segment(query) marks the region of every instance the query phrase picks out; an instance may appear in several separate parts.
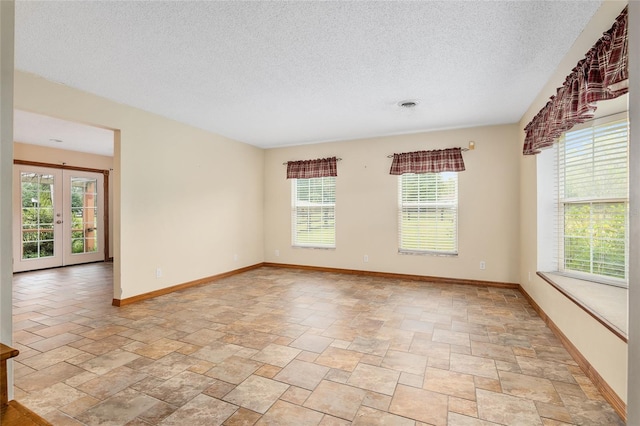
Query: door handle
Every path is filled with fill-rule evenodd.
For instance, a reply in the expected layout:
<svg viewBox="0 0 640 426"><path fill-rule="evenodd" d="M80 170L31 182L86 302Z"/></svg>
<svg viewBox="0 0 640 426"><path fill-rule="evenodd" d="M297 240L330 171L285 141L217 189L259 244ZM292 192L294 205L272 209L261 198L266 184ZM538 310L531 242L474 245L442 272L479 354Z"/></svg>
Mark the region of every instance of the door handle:
<svg viewBox="0 0 640 426"><path fill-rule="evenodd" d="M58 220L57 219L56 224L61 224L64 222L62 220Z"/></svg>

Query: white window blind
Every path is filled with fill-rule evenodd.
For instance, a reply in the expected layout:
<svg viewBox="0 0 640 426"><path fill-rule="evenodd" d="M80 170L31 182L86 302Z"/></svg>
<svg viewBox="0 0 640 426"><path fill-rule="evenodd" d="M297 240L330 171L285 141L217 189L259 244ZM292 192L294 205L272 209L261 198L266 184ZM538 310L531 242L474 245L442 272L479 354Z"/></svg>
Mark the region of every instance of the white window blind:
<svg viewBox="0 0 640 426"><path fill-rule="evenodd" d="M458 172L443 172L442 173L404 174L398 177L399 187L399 252L418 252L442 254L457 254L458 182Z"/></svg>
<svg viewBox="0 0 640 426"><path fill-rule="evenodd" d="M300 179L292 179L292 244L295 246L329 248L335 248L335 177L324 177L320 178Z"/></svg>
<svg viewBox="0 0 640 426"><path fill-rule="evenodd" d="M628 266L628 121L623 119L568 132L561 137L557 146L558 194L558 268L560 272L598 281L626 286Z"/></svg>

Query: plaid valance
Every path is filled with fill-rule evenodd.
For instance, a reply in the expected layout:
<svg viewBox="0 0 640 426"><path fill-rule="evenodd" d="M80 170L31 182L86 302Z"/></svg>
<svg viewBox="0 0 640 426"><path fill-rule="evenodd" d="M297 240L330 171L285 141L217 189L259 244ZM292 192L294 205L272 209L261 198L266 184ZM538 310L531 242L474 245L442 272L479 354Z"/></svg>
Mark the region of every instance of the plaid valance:
<svg viewBox="0 0 640 426"><path fill-rule="evenodd" d="M526 133L523 154L530 155L539 153L541 149L552 146L557 139L576 124L582 123L593 118L597 101L613 99L628 92L628 46L627 23L627 7L625 7L612 26L595 44L567 77L563 85L544 107L524 129Z"/></svg>
<svg viewBox="0 0 640 426"><path fill-rule="evenodd" d="M393 160L390 171L390 175L401 175L407 173L435 173L447 171L464 171L465 169L461 148L451 148L449 149L439 150L421 151L397 154L393 154Z"/></svg>
<svg viewBox="0 0 640 426"><path fill-rule="evenodd" d="M302 179L324 177L337 176L337 159L335 156L330 158L298 161L291 161L287 162L287 179L298 178Z"/></svg>

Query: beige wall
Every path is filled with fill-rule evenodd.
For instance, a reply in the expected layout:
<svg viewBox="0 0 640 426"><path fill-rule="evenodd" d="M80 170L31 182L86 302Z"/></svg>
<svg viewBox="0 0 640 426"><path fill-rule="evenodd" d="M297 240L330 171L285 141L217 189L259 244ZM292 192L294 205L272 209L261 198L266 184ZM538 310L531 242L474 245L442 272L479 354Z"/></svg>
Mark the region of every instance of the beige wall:
<svg viewBox="0 0 640 426"><path fill-rule="evenodd" d="M117 130L114 160L114 248L115 298L125 298L263 262L263 151L259 149L134 108L120 104L25 73L17 71L15 75L15 108L68 120ZM156 279L156 268L162 268L162 277Z"/></svg>
<svg viewBox="0 0 640 426"><path fill-rule="evenodd" d="M627 390L627 345L548 284L535 275L537 267L537 194L536 157L520 155L520 221L522 225L520 229L520 283L552 320L579 350L596 370L622 399L626 402ZM521 149L524 142L524 132L521 130L544 105L562 83L571 70L590 48L612 24L624 7L625 2L605 1L601 7L575 43L554 74L520 122L519 144Z"/></svg>
<svg viewBox="0 0 640 426"><path fill-rule="evenodd" d="M517 148L518 134L516 125L505 125L309 145L267 150L265 158L265 261L295 264L502 282L518 282L518 242L519 212L518 199L519 153ZM466 147L470 139L476 142L476 150L463 153L467 171L459 173L459 255L454 257L423 255L398 255L397 216L397 177L389 175L391 160L386 156L394 153L461 146ZM334 155L344 159L338 163L338 176L336 182L336 248L331 250L291 248L291 184L286 179L286 161L318 158ZM486 270L479 270L479 261L486 261ZM369 256L369 263L363 263L364 254Z"/></svg>
<svg viewBox="0 0 640 426"><path fill-rule="evenodd" d="M83 167L104 170L113 170L113 157L85 153L81 152L64 150L48 147L14 142L14 159L26 161L31 161L52 164L60 164L64 163L69 166ZM113 258L113 220L109 220L109 256ZM110 174L109 179L109 201L113 200L114 196L113 179ZM113 203L109 203L109 217L112 218L114 213L113 208Z"/></svg>

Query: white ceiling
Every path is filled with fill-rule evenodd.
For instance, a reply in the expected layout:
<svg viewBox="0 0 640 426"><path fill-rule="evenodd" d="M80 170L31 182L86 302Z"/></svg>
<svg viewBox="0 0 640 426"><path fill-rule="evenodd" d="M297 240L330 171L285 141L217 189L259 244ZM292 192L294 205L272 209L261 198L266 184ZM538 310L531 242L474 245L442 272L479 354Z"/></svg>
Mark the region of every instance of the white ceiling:
<svg viewBox="0 0 640 426"><path fill-rule="evenodd" d="M19 110L14 110L14 141L54 148L84 152L107 156L113 156L114 131L72 122Z"/></svg>
<svg viewBox="0 0 640 426"><path fill-rule="evenodd" d="M455 1L279 2L200 1L194 2L20 1L16 1L16 68L67 85L152 112L256 146L270 147L475 126L518 122L602 1ZM406 99L418 100L417 108L401 109L396 103Z"/></svg>

